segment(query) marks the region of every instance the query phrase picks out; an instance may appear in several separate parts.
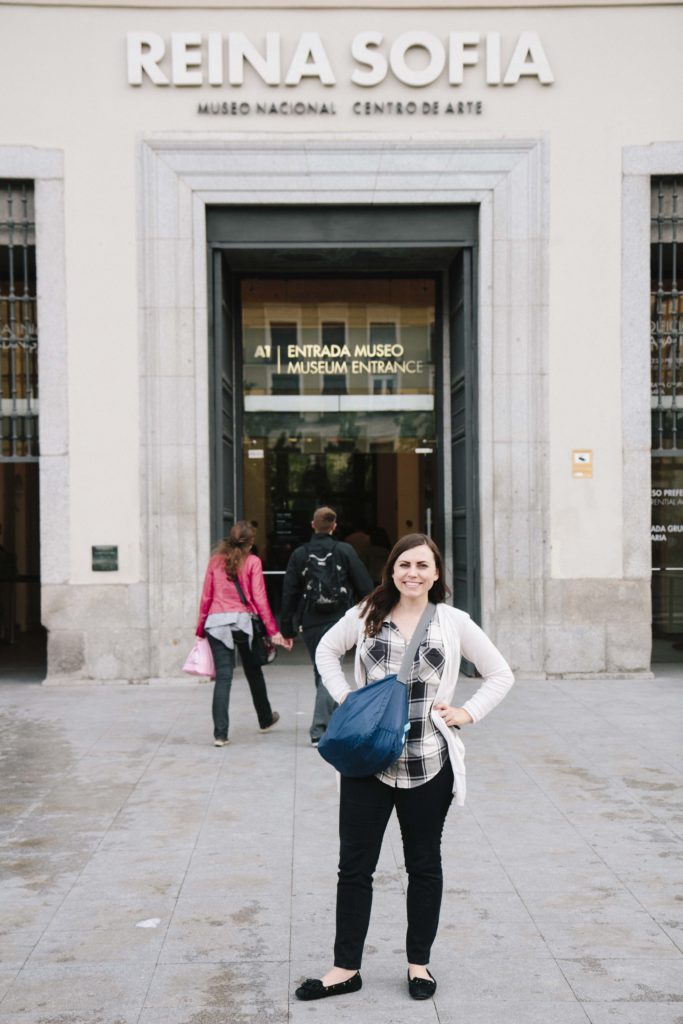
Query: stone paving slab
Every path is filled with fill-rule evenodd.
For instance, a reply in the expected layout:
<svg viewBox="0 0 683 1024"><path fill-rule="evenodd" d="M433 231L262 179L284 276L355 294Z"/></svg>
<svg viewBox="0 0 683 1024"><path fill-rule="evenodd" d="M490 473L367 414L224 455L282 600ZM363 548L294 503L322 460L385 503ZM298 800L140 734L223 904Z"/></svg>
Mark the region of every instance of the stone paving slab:
<svg viewBox="0 0 683 1024"><path fill-rule="evenodd" d="M25 964L0 1004L0 1013L40 1011L44 1014L89 1011L114 1014L122 1010L131 1013L141 1009L155 971L154 964L122 964L110 963L86 964Z"/></svg>
<svg viewBox="0 0 683 1024"><path fill-rule="evenodd" d="M679 1003L656 1003L644 1001L639 1002L614 1004L606 1003L584 1003L583 1007L587 1013L590 1024L683 1024L683 1013Z"/></svg>
<svg viewBox="0 0 683 1024"><path fill-rule="evenodd" d="M71 1011L52 1011L48 1009L42 1009L38 1011L7 1012L2 1019L4 1024L137 1024L139 1017L139 1010L121 1009L113 1011L89 1011L85 1010Z"/></svg>
<svg viewBox="0 0 683 1024"><path fill-rule="evenodd" d="M561 1003L538 1000L530 1001L517 1000L511 995L510 1000L499 1000L494 1003L483 1003L478 1000L474 1001L461 1000L455 1008L451 1006L443 1007L437 1000L439 1024L461 1024L475 1020L479 1024L589 1024L584 1008L578 1003Z"/></svg>
<svg viewBox="0 0 683 1024"><path fill-rule="evenodd" d="M186 687L44 687L9 683L0 686L0 1019L3 1024L352 1024L548 1024L683 1024L683 673L644 681L519 681L504 704L487 721L463 734L468 748L469 794L467 808L451 810L444 833L444 906L432 966L439 983L435 1000L416 1005L407 995L403 957L406 883L398 824L390 821L377 873L361 993L313 1004L297 1003L292 992L302 978L322 972L330 962L333 937L338 795L335 775L310 745L307 729L314 695L310 670L283 657L268 672L270 698L283 717L274 732L260 736L245 683L238 673L233 686L231 744L221 750L211 746L210 686L189 681ZM462 700L477 684L465 679Z"/></svg>
<svg viewBox="0 0 683 1024"><path fill-rule="evenodd" d="M638 1001L677 1003L683 1013L683 972L680 959L644 957L632 958L598 958L586 956L580 959L562 960L558 963L579 1000L588 1002L597 1001L611 1002Z"/></svg>

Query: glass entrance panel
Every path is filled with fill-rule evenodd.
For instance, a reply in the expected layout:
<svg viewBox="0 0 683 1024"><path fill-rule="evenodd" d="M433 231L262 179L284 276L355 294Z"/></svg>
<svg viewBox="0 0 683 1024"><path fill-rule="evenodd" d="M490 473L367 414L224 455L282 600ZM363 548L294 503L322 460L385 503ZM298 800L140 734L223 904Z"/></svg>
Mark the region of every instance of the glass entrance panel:
<svg viewBox="0 0 683 1024"><path fill-rule="evenodd" d="M338 535L353 544L376 581L389 549L398 537L413 531L432 532L436 460L435 375L435 281L429 278L253 278L241 281L244 515L258 525L260 550L267 572L282 572L294 547L309 539L312 510L330 504L338 513Z"/></svg>

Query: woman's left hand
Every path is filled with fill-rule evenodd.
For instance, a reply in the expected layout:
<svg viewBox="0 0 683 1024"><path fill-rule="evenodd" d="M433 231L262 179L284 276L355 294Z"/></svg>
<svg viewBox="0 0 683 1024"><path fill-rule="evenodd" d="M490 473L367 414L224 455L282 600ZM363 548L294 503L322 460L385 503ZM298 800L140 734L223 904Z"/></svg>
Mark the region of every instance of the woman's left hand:
<svg viewBox="0 0 683 1024"><path fill-rule="evenodd" d="M474 720L469 713L461 707L453 707L442 703L434 704L434 708L440 715L448 727L471 724Z"/></svg>
<svg viewBox="0 0 683 1024"><path fill-rule="evenodd" d="M293 646L293 640L284 638L280 632L278 632L271 637L272 642L276 645L281 646L287 650L291 650Z"/></svg>

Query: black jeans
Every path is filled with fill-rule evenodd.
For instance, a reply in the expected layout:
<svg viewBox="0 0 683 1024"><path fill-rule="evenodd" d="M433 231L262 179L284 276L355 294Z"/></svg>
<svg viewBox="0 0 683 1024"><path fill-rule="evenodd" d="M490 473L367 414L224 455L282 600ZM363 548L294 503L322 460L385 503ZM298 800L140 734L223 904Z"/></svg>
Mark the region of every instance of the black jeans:
<svg viewBox="0 0 683 1024"><path fill-rule="evenodd" d="M417 788L403 789L389 786L372 776L365 778L341 778L340 809L340 862L338 879L334 965L346 969L360 969L363 949L369 923L372 901L372 880L379 856L384 833L392 811L395 806L401 830L406 870L408 874L406 951L408 964L425 965L429 963L431 947L437 933L443 885L441 861L441 837L446 816L452 800L453 772L448 760L435 778Z"/></svg>
<svg viewBox="0 0 683 1024"><path fill-rule="evenodd" d="M227 739L229 730L229 700L235 661L235 651L239 650L240 657L250 689L259 724L264 729L272 723L273 715L267 692L265 681L261 667L254 663L245 634L244 640L235 640L235 649L228 648L219 640L207 634L214 660L216 672L212 709L214 728L214 739Z"/></svg>

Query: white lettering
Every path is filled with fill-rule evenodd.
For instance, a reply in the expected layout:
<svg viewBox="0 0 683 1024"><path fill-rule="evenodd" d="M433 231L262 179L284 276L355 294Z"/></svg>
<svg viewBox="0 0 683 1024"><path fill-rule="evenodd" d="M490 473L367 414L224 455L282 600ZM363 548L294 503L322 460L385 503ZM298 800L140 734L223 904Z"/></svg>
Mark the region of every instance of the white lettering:
<svg viewBox="0 0 683 1024"><path fill-rule="evenodd" d="M404 346L397 343L373 344L356 344L354 351L354 356L364 358L386 358L390 357L399 358L404 355Z"/></svg>
<svg viewBox="0 0 683 1024"><path fill-rule="evenodd" d="M348 346L344 345L328 345L306 344L303 345L291 344L287 346L287 358L293 359L302 357L308 359L312 358L323 359L346 357L350 356L350 352Z"/></svg>
<svg viewBox="0 0 683 1024"><path fill-rule="evenodd" d="M280 81L280 34L276 32L267 32L265 36L266 44L266 54L264 58L243 32L230 32L229 37L229 81L231 85L244 85L244 64L245 60L249 63L264 82L269 85L278 85Z"/></svg>
<svg viewBox="0 0 683 1024"><path fill-rule="evenodd" d="M127 32L127 48L128 82L132 85L141 85L143 71L154 84L166 86L170 84L168 79L158 66L165 54L165 45L162 37L155 33L145 32Z"/></svg>
<svg viewBox="0 0 683 1024"><path fill-rule="evenodd" d="M192 86L203 85L203 76L201 70L189 70L193 68L201 68L202 56L200 50L202 39L201 34L197 32L171 33L172 77L174 85Z"/></svg>
<svg viewBox="0 0 683 1024"><path fill-rule="evenodd" d="M501 37L499 32L490 32L486 34L486 81L488 85L499 85L501 82Z"/></svg>
<svg viewBox="0 0 683 1024"><path fill-rule="evenodd" d="M555 81L537 32L522 32L518 40L514 50L503 81L505 85L513 85L517 83L521 76L536 76L542 84L551 84ZM526 61L528 56L531 61Z"/></svg>
<svg viewBox="0 0 683 1024"><path fill-rule="evenodd" d="M354 70L351 77L352 82L358 85L366 87L374 86L383 81L386 76L388 68L387 61L384 55L372 49L381 45L383 38L382 34L378 32L367 31L359 34L353 39L351 48L352 56L358 63L367 65L371 71Z"/></svg>
<svg viewBox="0 0 683 1024"><path fill-rule="evenodd" d="M301 35L285 78L285 84L289 86L298 85L303 77L316 77L325 85L333 85L337 83L321 40L318 33L306 32Z"/></svg>
<svg viewBox="0 0 683 1024"><path fill-rule="evenodd" d="M479 58L478 53L469 48L478 46L480 39L479 32L462 32L460 33L451 33L449 37L449 83L453 85L461 85L464 80L464 67L477 65Z"/></svg>
<svg viewBox="0 0 683 1024"><path fill-rule="evenodd" d="M152 32L127 32L127 73L129 85L140 86L146 77L153 85L202 86L206 80L210 86L244 86L246 63L256 76L268 86L297 86L305 79L316 79L325 86L335 86L337 80L320 35L315 32L303 32L293 43L293 53L283 80L281 33L274 31L265 32L261 46L255 45L245 32L237 31L224 34L215 31L204 34L197 32L171 32L168 48L163 36ZM479 73L488 86L515 85L524 77L534 77L543 85L553 84L554 76L537 32L522 32L516 40L503 75L501 32L448 32L448 49L436 35L422 30L402 33L391 45L380 31L362 31L352 38L350 80L354 85L369 88L385 82L390 68L394 77L406 86L419 88L433 84L443 73L447 63L448 84L457 87L464 83L466 69L486 64ZM411 113L419 109L409 102L396 101L394 113ZM382 50L389 46L389 58ZM289 112L277 107L279 113Z"/></svg>
<svg viewBox="0 0 683 1024"><path fill-rule="evenodd" d="M314 375L312 374L335 375L344 375L347 371L347 363L343 361L312 360L314 361L296 361L288 363L287 368L287 373L291 374Z"/></svg>
<svg viewBox="0 0 683 1024"><path fill-rule="evenodd" d="M222 35L217 32L211 32L208 36L208 81L211 86L222 86L224 80Z"/></svg>
<svg viewBox="0 0 683 1024"><path fill-rule="evenodd" d="M444 69L446 57L444 45L431 33L419 31L403 33L392 45L389 58L392 71L397 78L405 84L417 87L421 87L431 84L437 79ZM429 56L428 64L423 68L418 70L409 66L406 60L406 56L409 50L415 48L426 50Z"/></svg>

